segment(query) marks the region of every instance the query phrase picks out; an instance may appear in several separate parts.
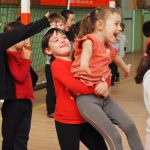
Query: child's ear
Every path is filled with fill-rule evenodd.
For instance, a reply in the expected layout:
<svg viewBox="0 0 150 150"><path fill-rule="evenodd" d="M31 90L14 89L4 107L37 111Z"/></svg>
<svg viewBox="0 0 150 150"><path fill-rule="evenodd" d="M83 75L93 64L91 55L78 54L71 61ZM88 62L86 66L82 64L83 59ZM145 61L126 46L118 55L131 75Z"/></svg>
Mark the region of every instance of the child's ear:
<svg viewBox="0 0 150 150"><path fill-rule="evenodd" d="M98 20L96 23L97 28L100 30L102 30L104 25L104 22L102 20Z"/></svg>
<svg viewBox="0 0 150 150"><path fill-rule="evenodd" d="M51 55L52 53L52 52L49 48L45 48L44 51L44 53L48 54L46 55Z"/></svg>

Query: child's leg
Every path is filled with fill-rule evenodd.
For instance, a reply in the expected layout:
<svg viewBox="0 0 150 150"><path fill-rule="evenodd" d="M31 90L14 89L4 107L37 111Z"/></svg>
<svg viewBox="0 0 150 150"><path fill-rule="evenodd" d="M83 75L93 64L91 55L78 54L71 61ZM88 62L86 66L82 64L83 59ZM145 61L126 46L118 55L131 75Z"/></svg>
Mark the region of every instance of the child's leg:
<svg viewBox="0 0 150 150"><path fill-rule="evenodd" d="M107 143L108 143L111 150L123 150L122 144L121 137L118 131L114 125L112 123L108 117L102 109L105 105L105 100L103 100L93 95L80 95L82 96L78 96L76 100L79 110L81 114L87 122L89 122L105 139Z"/></svg>
<svg viewBox="0 0 150 150"><path fill-rule="evenodd" d="M52 74L51 69L49 64L46 64L45 68L46 82L47 80L46 84L46 88L47 92L46 96L46 100L47 114L50 115L53 113L54 113L55 108L56 98L54 86Z"/></svg>
<svg viewBox="0 0 150 150"><path fill-rule="evenodd" d="M104 139L103 138L95 128L88 123L86 123L85 123L83 128L82 126L82 128L81 136L80 137L83 144L90 150L101 150L99 149L104 150L108 150L107 146Z"/></svg>
<svg viewBox="0 0 150 150"><path fill-rule="evenodd" d="M55 121L55 125L58 139L61 150L79 150L80 135L82 126L82 124L66 124Z"/></svg>
<svg viewBox="0 0 150 150"><path fill-rule="evenodd" d="M20 102L18 106L19 108L20 106L20 110L21 111L17 112L21 114L17 121L15 134L14 147L15 150L25 150L29 149L27 147L27 143L29 138L29 134L31 125L32 109L32 102L30 100L24 99L26 100L22 100L18 101Z"/></svg>
<svg viewBox="0 0 150 150"><path fill-rule="evenodd" d="M14 149L17 150L27 150L27 146L28 136L30 128L31 117L32 107L32 103L30 102L29 110L30 111L26 112L27 106L25 106L23 101L15 100L7 100L9 101L5 101L2 108L2 119L3 117L2 124L2 135L3 137L2 150ZM26 119L22 116L26 115L29 116L29 119L27 124L23 124L25 123L24 119ZM24 121L21 121L22 120Z"/></svg>
<svg viewBox="0 0 150 150"><path fill-rule="evenodd" d="M143 146L140 138L136 127L134 123L129 116L116 102L111 99L111 97L110 97L104 102L106 102L106 106L103 107L104 112L105 112L112 122L121 128L126 135L128 140L129 145L131 149L132 150L144 150L144 147Z"/></svg>

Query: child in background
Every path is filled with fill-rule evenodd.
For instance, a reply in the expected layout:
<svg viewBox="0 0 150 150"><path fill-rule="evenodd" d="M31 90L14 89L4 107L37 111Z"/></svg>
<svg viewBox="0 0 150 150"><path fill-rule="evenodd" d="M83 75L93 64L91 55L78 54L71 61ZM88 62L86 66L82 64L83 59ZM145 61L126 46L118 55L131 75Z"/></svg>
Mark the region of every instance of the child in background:
<svg viewBox="0 0 150 150"><path fill-rule="evenodd" d="M146 149L144 150L150 150L150 87L149 89L150 81L150 43L149 39L150 33L150 21L146 22L145 22L143 26L143 32L145 36L147 36L148 41L147 39L146 42L146 46L143 57L141 59L139 65L137 69L137 73L135 77L135 81L137 84L141 84L142 82L143 86L143 92L145 105L148 113L148 116L146 124L147 124L146 129L146 143L145 147ZM148 42L149 40L149 44Z"/></svg>
<svg viewBox="0 0 150 150"><path fill-rule="evenodd" d="M27 40L24 40L10 47L7 51L8 64L10 69L10 73L14 79L15 83L16 91L16 99L8 100L4 101L4 103L2 107L2 115L3 119L2 126L3 144L2 149L27 149L27 142L29 138L29 133L31 124L32 108L32 102L34 98L33 91L32 82L30 73L31 57L31 51L29 46ZM5 33L20 26L22 26L22 24L18 22L14 22L6 25L4 28ZM7 145L7 141L8 143L10 139L12 145Z"/></svg>
<svg viewBox="0 0 150 150"><path fill-rule="evenodd" d="M14 22L10 23L5 26L5 33L0 34L0 72L1 72L0 77L0 98L4 99L4 103L2 107L2 133L3 139L2 146L2 150L15 149L27 150L28 134L29 136L31 118L32 110L32 104L31 99L34 98L33 94L33 90L32 83L29 71L30 65L30 61L31 51L27 51L27 44L24 40L37 33L41 31L50 25L48 17L49 17L49 12L43 18L33 23L26 25L21 24L18 22ZM23 56L19 53L23 51L24 55Z"/></svg>
<svg viewBox="0 0 150 150"><path fill-rule="evenodd" d="M63 10L61 13L61 14L65 19L66 23L65 24L65 30L64 28L67 38L72 42L74 42L75 36L74 31L72 31L72 27L75 23L75 15L73 11L69 10Z"/></svg>
<svg viewBox="0 0 150 150"><path fill-rule="evenodd" d="M46 101L47 115L48 117L53 118L53 114L55 110L56 97L55 92L53 80L51 70L51 63L54 59L54 57L47 55L46 56L46 63L45 68L46 84L46 92L47 90L46 97ZM49 28L55 27L60 28L58 29L64 30L64 27L65 21L64 17L56 13L51 13L49 17L51 21L50 20L51 27Z"/></svg>
<svg viewBox="0 0 150 150"><path fill-rule="evenodd" d="M112 47L117 49L118 51L118 55L122 58L124 57L125 53L126 42L127 42L126 36L127 35L123 34L125 27L125 25L122 21L120 25L121 27L121 33L118 35L116 43L112 45ZM108 66L110 66L112 74L111 81L111 85L114 85L114 82L118 82L120 80L120 76L119 74L117 65L113 62Z"/></svg>
<svg viewBox="0 0 150 150"><path fill-rule="evenodd" d="M76 101L72 91L76 91L74 92L79 93L88 94L93 93L93 88L86 87L85 85L78 80L74 78L70 70L71 68L72 62L70 52L71 54L71 46L70 42L63 31L57 28L51 28L44 36L42 42L42 49L45 54L49 55L53 55L55 58L51 65L51 68L54 82L56 94L56 101L54 117L55 121L55 125L60 146L61 150L79 150L79 146L80 140L88 149L93 150L97 150L101 149L103 150L107 150L107 147L105 142L101 135L90 125L84 121L84 120L81 116L76 105Z"/></svg>
<svg viewBox="0 0 150 150"><path fill-rule="evenodd" d="M107 82L111 80L111 71L108 65L113 61L125 72L125 76L128 76L130 69L130 64L126 65L124 61L117 55L117 50L110 46L115 43L117 38L121 31L120 22L121 24L121 18L120 14L118 10L114 8L104 7L98 7L91 12L88 16L83 19L80 25L80 30L78 35L78 39L75 40L75 59L72 66L72 71L75 77L79 79L88 87L95 87L98 83L100 90L101 96L91 95L83 95L77 96L76 100L80 113L85 120L101 133L109 145L111 150L123 150L121 139L120 135L114 124L121 128L126 135L128 140L129 145L132 150L144 150L143 146L140 139L138 132L134 123L123 109L109 96L108 92L107 90L105 94L103 91L107 85Z"/></svg>

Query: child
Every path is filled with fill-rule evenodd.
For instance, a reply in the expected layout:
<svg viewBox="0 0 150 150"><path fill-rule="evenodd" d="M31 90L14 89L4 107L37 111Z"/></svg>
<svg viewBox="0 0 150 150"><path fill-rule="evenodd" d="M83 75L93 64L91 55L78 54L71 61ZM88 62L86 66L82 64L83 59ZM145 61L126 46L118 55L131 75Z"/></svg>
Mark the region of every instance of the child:
<svg viewBox="0 0 150 150"><path fill-rule="evenodd" d="M117 42L116 43L112 45L112 47L117 49L118 51L118 55L122 58L124 57L125 53L125 46L127 41L126 36L127 35L123 34L125 27L124 23L122 21L120 25L121 27L121 32L118 36L117 38ZM120 75L119 74L117 65L113 62L110 64L110 66L112 74L111 81L111 85L114 85L114 82L118 82L120 79L119 80Z"/></svg>
<svg viewBox="0 0 150 150"><path fill-rule="evenodd" d="M46 97L46 101L47 115L48 117L53 118L53 114L55 109L56 98L54 86L51 70L51 63L53 60L54 59L50 57L52 56L46 55L46 63L45 68L46 84L46 91L47 89ZM56 13L51 13L53 14L50 14L49 18L51 21L50 20L51 27L49 28L55 27L60 28L58 29L64 30L64 27L65 21L64 17Z"/></svg>
<svg viewBox="0 0 150 150"><path fill-rule="evenodd" d="M34 22L36 23L31 23L28 25L23 25L19 27L18 28L13 30L6 33L1 33L0 36L0 73L1 71L0 76L0 99L7 99L16 98L15 89L15 85L12 77L10 74L7 62L6 53L6 49L22 40L26 39L31 36L41 31L45 28L50 26L49 19L48 20L49 14L48 12L43 18L38 21Z"/></svg>
<svg viewBox="0 0 150 150"><path fill-rule="evenodd" d="M15 149L27 150L27 144L30 128L32 109L32 104L31 99L33 100L34 96L33 95L33 90L32 83L29 71L30 65L30 61L31 51L26 50L27 43L23 40L39 32L50 25L49 21L49 12L43 18L39 20L34 23L30 23L29 25L23 25L18 22L12 22L6 25L4 31L6 32L0 34L0 50L1 48L0 55L0 73L1 71L0 78L0 98L5 99L4 103L2 107L2 135L3 137L2 150ZM23 56L19 53L23 51L24 55Z"/></svg>
<svg viewBox="0 0 150 150"><path fill-rule="evenodd" d="M149 90L150 78L150 42L147 46L147 48L145 52L144 51L144 55L141 60L138 67L136 77L135 75L135 80L137 84L139 84L143 82L144 94L144 99L145 105L147 109L149 115L147 119L146 135L146 150L149 150L150 148L150 106L149 108L150 104L150 97L149 99L150 94Z"/></svg>
<svg viewBox="0 0 150 150"><path fill-rule="evenodd" d="M60 146L61 150L79 150L79 144L81 140L83 143L88 149L93 150L99 150L100 148L103 150L107 150L107 147L104 140L98 132L91 126L87 123L85 123L84 119L81 117L76 105L76 102L72 91L76 91L74 92L78 93L88 94L93 93L93 88L89 88L87 87L82 83L78 80L74 78L70 70L72 64L71 57L70 52L71 54L71 46L69 41L66 37L65 33L61 30L56 28L51 28L44 36L42 42L42 49L45 54L49 55L53 55L55 58L51 65L52 73L55 87L56 95L56 100L55 111L54 115L55 123L58 139Z"/></svg>
<svg viewBox="0 0 150 150"><path fill-rule="evenodd" d="M137 69L137 73L135 77L135 81L138 85L139 84L143 83L143 87L144 91L143 89L144 99L145 105L149 116L148 116L147 120L146 135L146 144L145 146L146 150L149 150L150 148L150 93L149 89L150 81L150 43L149 39L150 33L150 20L149 22L145 22L143 26L143 31L144 35L148 37L146 41L146 46L144 54L140 61L139 65ZM149 44L148 42L149 40Z"/></svg>
<svg viewBox="0 0 150 150"><path fill-rule="evenodd" d="M126 65L122 59L118 56L117 51L111 47L111 44L115 43L117 37L120 33L121 29L120 25L121 21L121 17L117 9L104 7L98 7L91 12L81 23L80 27L80 31L78 35L78 39L75 42L75 58L74 62L72 66L72 71L77 78L89 87L93 87L98 83L100 87L100 91L103 91L103 88L107 85L106 81L110 81L111 77L111 72L109 66L112 60L118 65L119 65L124 72L127 77L130 71L130 65ZM122 108L107 94L101 94L101 96L89 95L81 95L76 98L76 101L80 112L84 119L88 122L101 133L109 145L111 150L123 150L120 134L119 133L113 124L114 124L121 128L125 133L127 137L129 145L132 150L142 150L144 149L134 123Z"/></svg>

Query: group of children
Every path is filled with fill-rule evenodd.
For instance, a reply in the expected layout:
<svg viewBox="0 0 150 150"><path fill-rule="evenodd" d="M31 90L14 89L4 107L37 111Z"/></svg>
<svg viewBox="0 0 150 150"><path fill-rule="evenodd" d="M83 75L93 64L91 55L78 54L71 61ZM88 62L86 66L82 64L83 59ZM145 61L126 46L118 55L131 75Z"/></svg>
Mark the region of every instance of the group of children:
<svg viewBox="0 0 150 150"><path fill-rule="evenodd" d="M43 52L48 59L48 64L46 67L46 71L50 74L45 76L51 81L47 85L47 90L52 98L56 101L55 109L48 113L49 117L54 117L56 130L59 143L61 150L79 150L80 140L89 150L107 150L108 148L106 142L111 150L123 150L121 137L118 131L114 125L117 125L125 133L131 150L144 150L142 143L135 125L134 123L125 111L113 100L109 94L109 88L111 84L111 72L109 65L112 61L124 71L125 78L129 75L131 65L125 63L118 53L116 49L111 46L115 43L122 30L121 25L121 17L119 12L116 8L102 7L98 7L91 11L78 25L78 29L73 40L73 48L68 35L69 27L66 27L66 18L54 13L50 14L46 14L44 18L34 23L27 25L16 25L14 26L8 23L7 28L11 26L11 30L6 29L6 32L0 35L0 45L2 49L0 56L1 62L4 64L0 64L0 70L5 74L1 74L0 81L3 81L0 87L4 90L0 92L0 98L5 99L2 109L2 135L3 137L2 150L10 149L21 150L27 150L27 144L31 122L33 94L32 80L29 70L31 62L31 51L28 50L28 44L24 40L33 35L39 32L46 27L51 26L44 35L42 41L42 48ZM73 60L71 54L75 55ZM8 86L2 88L4 84Z"/></svg>

